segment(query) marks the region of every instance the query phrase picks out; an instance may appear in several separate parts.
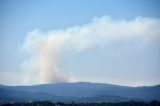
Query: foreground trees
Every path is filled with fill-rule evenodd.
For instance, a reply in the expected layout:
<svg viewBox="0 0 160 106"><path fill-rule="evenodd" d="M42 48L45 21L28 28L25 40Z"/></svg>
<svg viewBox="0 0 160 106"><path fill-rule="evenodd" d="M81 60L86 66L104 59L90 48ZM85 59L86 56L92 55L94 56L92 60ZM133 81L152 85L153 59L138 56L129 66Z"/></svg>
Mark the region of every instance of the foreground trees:
<svg viewBox="0 0 160 106"><path fill-rule="evenodd" d="M139 102L131 101L127 102L111 103L77 103L73 102L69 103L58 102L56 103L48 101L35 101L31 103L9 103L1 105L2 106L160 106L160 102L158 101L152 101L148 103L144 102Z"/></svg>

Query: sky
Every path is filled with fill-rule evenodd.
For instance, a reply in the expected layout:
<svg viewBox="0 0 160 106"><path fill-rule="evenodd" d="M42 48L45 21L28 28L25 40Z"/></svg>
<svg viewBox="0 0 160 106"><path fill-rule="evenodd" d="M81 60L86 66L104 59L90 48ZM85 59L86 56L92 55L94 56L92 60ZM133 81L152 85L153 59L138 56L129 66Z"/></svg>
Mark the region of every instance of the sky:
<svg viewBox="0 0 160 106"><path fill-rule="evenodd" d="M0 83L7 85L29 85L47 83L72 82L80 82L78 81L91 82L106 83L129 86L148 86L160 84L160 45L160 15L159 10L160 0L78 0L13 0L1 0L0 3Z"/></svg>

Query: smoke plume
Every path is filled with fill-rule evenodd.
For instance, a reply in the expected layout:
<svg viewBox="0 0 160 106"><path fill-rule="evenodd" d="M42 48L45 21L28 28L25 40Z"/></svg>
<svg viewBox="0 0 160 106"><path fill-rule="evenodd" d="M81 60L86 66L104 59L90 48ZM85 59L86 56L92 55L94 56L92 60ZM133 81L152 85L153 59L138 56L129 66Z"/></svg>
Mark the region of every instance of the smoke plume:
<svg viewBox="0 0 160 106"><path fill-rule="evenodd" d="M90 23L80 26L76 26L64 29L48 31L49 32L44 32L37 29L29 33L26 38L23 47L23 49L27 54L26 58L22 65L23 68L25 73L28 80L25 82L31 83L29 82L36 83L47 83L68 82L73 81L73 78L72 78L65 74L60 71L58 67L58 56L60 52L68 51L71 52L76 51L76 52L85 50L85 49L96 46L101 47L115 41L120 40L127 40L133 38L135 38L142 39L140 43L137 45L144 45L147 43L145 42L155 41L153 42L159 41L160 37L160 20L151 18L146 18L140 17L136 18L133 20L116 20L111 18L107 16L105 16L101 18L94 18Z"/></svg>

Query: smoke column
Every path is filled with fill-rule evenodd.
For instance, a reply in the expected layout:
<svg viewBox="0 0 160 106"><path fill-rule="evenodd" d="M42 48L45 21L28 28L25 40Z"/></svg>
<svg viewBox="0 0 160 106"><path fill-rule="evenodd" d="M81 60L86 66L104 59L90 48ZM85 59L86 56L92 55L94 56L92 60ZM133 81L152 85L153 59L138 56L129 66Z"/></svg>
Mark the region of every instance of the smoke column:
<svg viewBox="0 0 160 106"><path fill-rule="evenodd" d="M73 78L61 72L58 67L58 55L60 52L64 52L66 50L70 52L76 51L76 52L85 50L86 49L95 46L103 47L103 46L115 41L120 40L125 40L133 38L140 38L141 40L138 45L145 45L147 41L148 42L153 42L151 41L158 42L160 39L160 20L156 19L148 18L138 17L133 20L128 21L126 20L115 20L107 16L105 16L101 18L95 18L89 23L82 26L76 26L64 29L58 30L54 30L46 32L43 32L37 29L29 33L26 38L23 47L23 49L27 55L22 65L24 72L29 80L25 81L28 83L50 83L65 82L69 82L73 81Z"/></svg>

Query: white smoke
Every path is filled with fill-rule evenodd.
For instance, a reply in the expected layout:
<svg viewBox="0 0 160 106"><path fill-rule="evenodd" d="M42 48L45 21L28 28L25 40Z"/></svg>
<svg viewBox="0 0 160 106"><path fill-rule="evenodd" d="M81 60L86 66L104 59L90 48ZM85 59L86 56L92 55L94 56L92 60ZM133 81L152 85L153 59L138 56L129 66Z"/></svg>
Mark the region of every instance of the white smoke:
<svg viewBox="0 0 160 106"><path fill-rule="evenodd" d="M107 16L105 16L101 18L95 18L89 23L82 26L76 26L64 29L58 30L54 30L47 32L43 32L37 29L31 32L27 35L26 40L23 46L23 50L28 53L28 55L22 66L24 70L27 80L26 82L31 83L48 83L65 82L69 82L73 80L73 79L60 71L58 67L58 56L60 52L64 52L64 50L67 50L71 52L76 51L82 51L88 48L96 46L102 47L105 45L109 44L110 42L114 42L117 40L125 40L133 38L143 39L140 45L144 44L149 41L153 41L160 40L160 21L159 19L139 17L129 21L127 20L115 20Z"/></svg>

